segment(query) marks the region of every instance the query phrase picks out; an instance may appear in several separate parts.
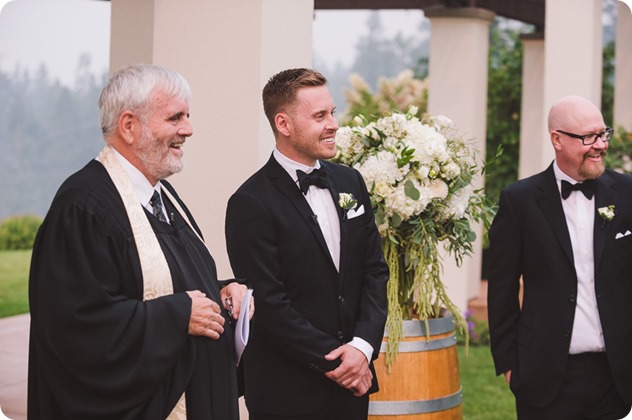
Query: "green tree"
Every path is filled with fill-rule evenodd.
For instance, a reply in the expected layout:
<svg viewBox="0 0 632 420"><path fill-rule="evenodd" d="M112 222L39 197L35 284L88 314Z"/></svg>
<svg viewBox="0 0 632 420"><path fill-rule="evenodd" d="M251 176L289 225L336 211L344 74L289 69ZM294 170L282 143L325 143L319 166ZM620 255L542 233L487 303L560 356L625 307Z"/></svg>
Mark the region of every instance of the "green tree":
<svg viewBox="0 0 632 420"><path fill-rule="evenodd" d="M602 83L601 104L602 112L606 125L612 127L613 121L614 95L614 83L615 61L615 45L614 41L610 41L604 46L603 53L603 66Z"/></svg>
<svg viewBox="0 0 632 420"><path fill-rule="evenodd" d="M490 51L488 75L487 134L486 147L488 159L495 155L499 147L504 151L487 170L485 180L486 195L493 203L497 201L501 189L518 179L518 173L521 101L522 61L523 52L522 43L519 38L519 30L525 27L512 28L502 19L496 19L490 29Z"/></svg>

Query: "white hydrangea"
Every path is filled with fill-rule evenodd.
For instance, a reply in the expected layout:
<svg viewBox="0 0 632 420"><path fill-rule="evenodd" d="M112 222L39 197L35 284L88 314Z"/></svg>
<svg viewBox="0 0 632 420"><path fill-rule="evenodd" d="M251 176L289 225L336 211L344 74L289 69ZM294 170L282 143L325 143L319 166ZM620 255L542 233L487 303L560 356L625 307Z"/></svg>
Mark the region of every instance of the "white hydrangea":
<svg viewBox="0 0 632 420"><path fill-rule="evenodd" d="M461 219L465 216L473 190L469 185L465 187L458 190L453 193L446 204L446 208L444 211L444 218L446 219L450 218L457 219Z"/></svg>
<svg viewBox="0 0 632 420"><path fill-rule="evenodd" d="M384 182L388 184L393 184L402 179L402 176L397 165L397 161L396 156L389 152L382 150L376 154L368 157L363 163L354 165L355 167L362 175L367 185L370 186L379 182Z"/></svg>
<svg viewBox="0 0 632 420"><path fill-rule="evenodd" d="M461 173L461 169L455 162L451 161L450 162L442 167L441 171L441 175L446 179L450 180L454 179L460 175Z"/></svg>

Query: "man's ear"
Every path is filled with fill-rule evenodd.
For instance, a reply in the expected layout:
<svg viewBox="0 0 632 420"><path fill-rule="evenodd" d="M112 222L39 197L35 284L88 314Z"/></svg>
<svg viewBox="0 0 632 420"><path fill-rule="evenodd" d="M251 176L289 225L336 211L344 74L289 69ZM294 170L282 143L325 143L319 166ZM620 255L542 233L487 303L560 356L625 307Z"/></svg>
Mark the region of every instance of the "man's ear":
<svg viewBox="0 0 632 420"><path fill-rule="evenodd" d="M562 147L561 142L561 136L559 133L555 132L550 132L551 142L555 150L561 150Z"/></svg>
<svg viewBox="0 0 632 420"><path fill-rule="evenodd" d="M137 116L132 111L126 110L121 113L119 117L117 128L120 134L120 137L124 140L126 144L130 145L134 143L136 137L135 133L140 129L140 122Z"/></svg>
<svg viewBox="0 0 632 420"><path fill-rule="evenodd" d="M277 113L274 120L277 131L286 137L290 135L291 126L291 122L288 115L283 112Z"/></svg>

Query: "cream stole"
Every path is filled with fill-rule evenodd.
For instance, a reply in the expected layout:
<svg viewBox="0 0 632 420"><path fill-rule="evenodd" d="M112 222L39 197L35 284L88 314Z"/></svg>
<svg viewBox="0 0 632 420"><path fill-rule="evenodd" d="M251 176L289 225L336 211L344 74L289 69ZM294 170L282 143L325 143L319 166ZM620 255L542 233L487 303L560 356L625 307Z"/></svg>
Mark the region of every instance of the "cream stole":
<svg viewBox="0 0 632 420"><path fill-rule="evenodd" d="M167 295L173 294L173 285L169 267L156 236L124 170L110 146L106 145L98 155L98 160L103 164L112 180L122 199L129 219L139 256L143 279L144 301ZM186 420L186 402L184 392L167 420ZM170 192L161 187L162 192L167 196L200 240L202 240L177 201Z"/></svg>

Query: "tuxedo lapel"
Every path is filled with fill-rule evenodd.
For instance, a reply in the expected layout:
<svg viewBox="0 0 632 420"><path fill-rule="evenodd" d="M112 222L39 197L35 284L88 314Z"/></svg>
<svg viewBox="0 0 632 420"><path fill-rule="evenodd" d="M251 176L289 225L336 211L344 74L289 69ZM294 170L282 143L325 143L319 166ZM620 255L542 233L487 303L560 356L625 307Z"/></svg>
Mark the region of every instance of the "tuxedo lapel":
<svg viewBox="0 0 632 420"><path fill-rule="evenodd" d="M314 235L316 239L331 262L333 264L327 245L319 225L316 217L304 196L290 176L272 156L266 165L272 184L284 194L304 220L307 225Z"/></svg>
<svg viewBox="0 0 632 420"><path fill-rule="evenodd" d="M340 191L338 185L338 180L334 172L330 167L329 163L321 161L321 167L327 171L327 175L329 184L329 188L328 189L331 195L339 217L342 227L342 221L344 214L343 210L338 204L338 198Z"/></svg>
<svg viewBox="0 0 632 420"><path fill-rule="evenodd" d="M602 256L606 240L611 231L612 221L609 222L599 216L597 209L616 204L618 196L618 193L612 188L613 184L612 179L606 174L603 175L597 179L597 185L595 195L595 211L594 234L594 264L596 273Z"/></svg>
<svg viewBox="0 0 632 420"><path fill-rule="evenodd" d="M558 240L560 245L572 265L574 262L570 237L562 204L559 190L556 181L552 164L544 174L538 186L540 193L537 199L538 204L542 210L545 217Z"/></svg>

